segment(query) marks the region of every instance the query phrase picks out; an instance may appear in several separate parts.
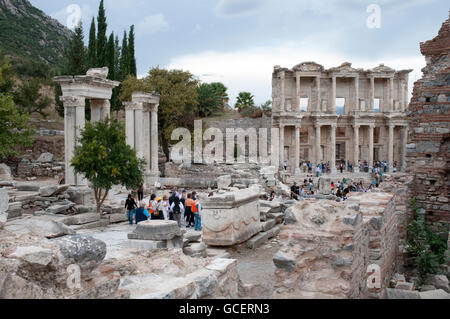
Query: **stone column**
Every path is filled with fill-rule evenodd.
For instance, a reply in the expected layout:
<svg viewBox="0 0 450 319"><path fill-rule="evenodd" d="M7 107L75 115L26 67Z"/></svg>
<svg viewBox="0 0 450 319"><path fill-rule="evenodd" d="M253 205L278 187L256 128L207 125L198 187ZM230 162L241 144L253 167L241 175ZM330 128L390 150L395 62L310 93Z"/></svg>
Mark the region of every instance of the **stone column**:
<svg viewBox="0 0 450 319"><path fill-rule="evenodd" d="M388 158L389 172L392 172L394 155L394 131L395 125L391 124L389 124L389 128L388 147Z"/></svg>
<svg viewBox="0 0 450 319"><path fill-rule="evenodd" d="M284 70L281 74L281 99L280 112L285 112L286 103L285 92L285 74Z"/></svg>
<svg viewBox="0 0 450 319"><path fill-rule="evenodd" d="M317 96L316 111L319 112L321 111L321 78L320 76L316 76L316 84Z"/></svg>
<svg viewBox="0 0 450 319"><path fill-rule="evenodd" d="M400 112L405 112L406 108L406 104L405 106L406 101L404 91L405 93L405 81L403 80L401 80L401 90L400 94L401 94Z"/></svg>
<svg viewBox="0 0 450 319"><path fill-rule="evenodd" d="M105 99L106 100L98 99L92 99L91 101L90 99L91 113L91 122L93 123L103 121L108 117L109 117L110 111L110 101Z"/></svg>
<svg viewBox="0 0 450 319"><path fill-rule="evenodd" d="M137 155L137 157L141 158L144 157L143 140L143 111L143 107L142 103L136 103L135 106L135 148Z"/></svg>
<svg viewBox="0 0 450 319"><path fill-rule="evenodd" d="M406 160L406 147L408 140L408 128L406 125L402 130L401 152L401 161L400 166L401 164L400 170L401 172L405 172L407 163Z"/></svg>
<svg viewBox="0 0 450 319"><path fill-rule="evenodd" d="M296 93L297 107L297 111L300 111L301 109L301 78L298 72L296 75Z"/></svg>
<svg viewBox="0 0 450 319"><path fill-rule="evenodd" d="M375 103L375 79L372 75L370 78L370 110L373 111L374 111Z"/></svg>
<svg viewBox="0 0 450 319"><path fill-rule="evenodd" d="M360 134L359 136L360 131L360 127L359 125L355 125L354 128L354 158L353 163L354 171L355 173L359 173L360 171L359 165L358 165L360 157L359 151L360 139Z"/></svg>
<svg viewBox="0 0 450 319"><path fill-rule="evenodd" d="M355 79L355 109L353 110L360 110L359 99L359 76L356 76Z"/></svg>
<svg viewBox="0 0 450 319"><path fill-rule="evenodd" d="M151 113L151 168L152 174L156 174L159 178L158 149L159 142L158 131L158 104L153 111Z"/></svg>
<svg viewBox="0 0 450 319"><path fill-rule="evenodd" d="M330 106L331 104L331 110L329 110L333 113L336 113L336 76L332 76L332 92L331 101Z"/></svg>
<svg viewBox="0 0 450 319"><path fill-rule="evenodd" d="M315 149L316 167L319 163L320 165L321 160L322 160L320 155L321 151L321 126L320 124L316 124L315 128L316 132L315 137Z"/></svg>
<svg viewBox="0 0 450 319"><path fill-rule="evenodd" d="M125 119L126 123L125 127L126 133L126 143L135 150L135 123L134 104L132 103L127 103L125 107Z"/></svg>
<svg viewBox="0 0 450 319"><path fill-rule="evenodd" d="M81 130L85 128L85 116L84 112L85 108L85 100L83 97L73 96L63 96L62 101L64 106L65 142L65 183L69 185L83 185L81 176L75 174L73 168L70 164L74 154L74 149L77 144L77 138L79 138Z"/></svg>
<svg viewBox="0 0 450 319"><path fill-rule="evenodd" d="M370 171L373 167L374 163L374 125L370 124L372 125L369 125L369 156L368 163Z"/></svg>
<svg viewBox="0 0 450 319"><path fill-rule="evenodd" d="M331 158L330 162L331 172L332 174L337 173L336 162L336 131L337 127L336 124L332 124L331 127Z"/></svg>
<svg viewBox="0 0 450 319"><path fill-rule="evenodd" d="M285 126L281 124L280 127L280 135L279 133L280 141L280 146L279 144L280 150L280 167L282 167L283 169L284 163L284 140L285 130Z"/></svg>
<svg viewBox="0 0 450 319"><path fill-rule="evenodd" d="M294 173L296 174L300 174L300 169L299 165L300 161L300 126L296 126L295 129L295 158L295 168Z"/></svg>
<svg viewBox="0 0 450 319"><path fill-rule="evenodd" d="M147 106L143 108L143 116L142 120L143 128L143 138L142 142L143 146L144 157L146 161L145 171L150 173L151 169L151 132L150 128L151 124L151 113L148 107Z"/></svg>
<svg viewBox="0 0 450 319"><path fill-rule="evenodd" d="M394 79L395 78L391 77L389 79L389 103L390 111L394 111Z"/></svg>

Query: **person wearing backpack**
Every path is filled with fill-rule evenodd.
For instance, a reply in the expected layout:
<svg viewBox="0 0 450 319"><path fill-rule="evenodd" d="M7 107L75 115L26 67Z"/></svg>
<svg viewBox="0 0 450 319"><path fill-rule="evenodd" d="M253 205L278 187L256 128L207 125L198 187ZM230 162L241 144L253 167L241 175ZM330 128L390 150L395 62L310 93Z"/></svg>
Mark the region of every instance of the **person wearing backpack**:
<svg viewBox="0 0 450 319"><path fill-rule="evenodd" d="M177 195L174 199L174 200L170 207L173 214L174 220L177 221L179 227L181 228L181 218L183 211L184 213L184 208L178 196Z"/></svg>

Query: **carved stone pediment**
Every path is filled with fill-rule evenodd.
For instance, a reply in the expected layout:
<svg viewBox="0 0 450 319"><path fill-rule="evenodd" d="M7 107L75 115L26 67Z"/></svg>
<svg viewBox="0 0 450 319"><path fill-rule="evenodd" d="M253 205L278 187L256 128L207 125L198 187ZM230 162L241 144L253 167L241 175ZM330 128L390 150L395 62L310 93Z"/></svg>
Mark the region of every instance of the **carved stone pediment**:
<svg viewBox="0 0 450 319"><path fill-rule="evenodd" d="M295 71L306 72L322 72L324 71L324 67L321 65L314 62L303 62L293 67L294 72Z"/></svg>
<svg viewBox="0 0 450 319"><path fill-rule="evenodd" d="M329 69L328 72L339 73L357 73L363 70L359 69L359 70L352 67L352 63L347 62L343 62L339 67L334 67Z"/></svg>
<svg viewBox="0 0 450 319"><path fill-rule="evenodd" d="M380 64L380 65L374 68L369 70L369 72L374 73L395 73L395 70L389 67L384 65L385 64Z"/></svg>

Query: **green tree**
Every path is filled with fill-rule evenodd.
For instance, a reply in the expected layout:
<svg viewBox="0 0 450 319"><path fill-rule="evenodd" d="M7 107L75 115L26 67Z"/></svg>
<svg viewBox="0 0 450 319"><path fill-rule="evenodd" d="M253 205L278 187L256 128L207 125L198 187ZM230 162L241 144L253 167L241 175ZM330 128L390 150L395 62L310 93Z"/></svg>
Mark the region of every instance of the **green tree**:
<svg viewBox="0 0 450 319"><path fill-rule="evenodd" d="M41 115L45 118L49 115L43 111L50 106L52 101L49 97L43 96L41 92L42 88L41 83L39 79L34 78L23 82L14 93L14 101L21 111L30 114L37 113Z"/></svg>
<svg viewBox="0 0 450 319"><path fill-rule="evenodd" d="M218 96L220 96L220 97L222 101L221 105L222 109L229 100L229 97L227 91L228 89L223 83L219 82L214 82L210 84Z"/></svg>
<svg viewBox="0 0 450 319"><path fill-rule="evenodd" d="M115 67L115 50L114 35L112 32L111 34L108 41L106 53L106 65L109 68L108 79L113 80L115 79L115 72L116 74Z"/></svg>
<svg viewBox="0 0 450 319"><path fill-rule="evenodd" d="M423 284L427 275L437 273L441 264L445 263L446 259L445 255L447 248L447 243L443 238L426 223L425 211L418 208L415 200L411 199L410 204L414 213L414 218L407 228L407 236L406 247L409 257L411 257L414 265L418 271L419 277L419 285Z"/></svg>
<svg viewBox="0 0 450 319"><path fill-rule="evenodd" d="M63 72L67 75L81 75L86 73L87 69L87 60L86 49L84 43L84 36L83 29L81 21L80 21L79 25L75 28L73 37L70 42L68 48L66 52L66 67Z"/></svg>
<svg viewBox="0 0 450 319"><path fill-rule="evenodd" d="M260 106L260 107L265 115L267 116L271 116L272 114L272 101L270 100L268 100Z"/></svg>
<svg viewBox="0 0 450 319"><path fill-rule="evenodd" d="M203 83L199 85L197 90L198 96L198 115L201 117L207 117L222 109L223 103L223 97L215 89L211 84Z"/></svg>
<svg viewBox="0 0 450 319"><path fill-rule="evenodd" d="M130 28L128 50L130 67L129 65L129 74L136 76L137 76L137 70L135 54L135 41L134 26L133 24Z"/></svg>
<svg viewBox="0 0 450 319"><path fill-rule="evenodd" d="M198 107L198 91L197 93L198 82L190 72L179 70L168 70L157 67L150 70L147 77L141 80L129 75L126 80L122 83L122 89L120 97L121 101L130 101L132 92L135 91L141 91L150 93L155 92L160 93L160 101L158 114L159 136L164 153L169 161L171 136L173 130L179 127L184 127L193 131L195 115Z"/></svg>
<svg viewBox="0 0 450 319"><path fill-rule="evenodd" d="M96 33L95 18L93 17L92 19L89 36L88 53L88 64L89 68L93 68L97 66L96 60L97 56L97 46Z"/></svg>
<svg viewBox="0 0 450 319"><path fill-rule="evenodd" d="M2 54L1 50L0 52L0 93L8 93L12 92L13 86L14 88L15 81L13 76L12 67L8 58Z"/></svg>
<svg viewBox="0 0 450 319"><path fill-rule="evenodd" d="M115 76L114 80L119 80L120 75L119 74L120 63L121 49L118 36L115 37L114 46L114 62Z"/></svg>
<svg viewBox="0 0 450 319"><path fill-rule="evenodd" d="M0 93L0 159L3 160L16 155L15 147L19 145L27 146L31 145L32 141L33 141L31 137L35 130L28 124L30 119L28 114L20 114L14 104L12 97L7 94Z"/></svg>
<svg viewBox="0 0 450 319"><path fill-rule="evenodd" d="M106 54L107 38L106 34L107 28L106 16L104 6L104 0L101 0L99 7L98 15L97 20L97 28L98 26L97 35L97 44L96 42L97 50L97 67L102 67L106 66Z"/></svg>
<svg viewBox="0 0 450 319"><path fill-rule="evenodd" d="M128 45L127 34L125 30L122 43L120 60L119 73L119 80L122 81L130 74L129 65L130 67L129 58L129 54Z"/></svg>
<svg viewBox="0 0 450 319"><path fill-rule="evenodd" d="M55 104L55 109L60 117L64 118L64 108L63 103L61 100L62 93L62 89L59 83L53 83L54 88Z"/></svg>
<svg viewBox="0 0 450 319"><path fill-rule="evenodd" d="M237 98L237 102L236 102L235 106L239 111L240 113L243 109L247 108L256 106L255 105L254 101L254 97L251 93L247 92L240 92Z"/></svg>
<svg viewBox="0 0 450 319"><path fill-rule="evenodd" d="M124 186L128 189L137 189L140 183L143 182L144 176L145 159L137 159L136 151L126 144L126 140L123 125L116 120L112 120L108 118L104 121L95 123L86 123L86 127L81 133L80 144L74 149L74 156L71 163L76 173L83 174L92 185L94 191L97 208L97 212L101 213L101 208L109 192L114 185L120 185Z"/></svg>

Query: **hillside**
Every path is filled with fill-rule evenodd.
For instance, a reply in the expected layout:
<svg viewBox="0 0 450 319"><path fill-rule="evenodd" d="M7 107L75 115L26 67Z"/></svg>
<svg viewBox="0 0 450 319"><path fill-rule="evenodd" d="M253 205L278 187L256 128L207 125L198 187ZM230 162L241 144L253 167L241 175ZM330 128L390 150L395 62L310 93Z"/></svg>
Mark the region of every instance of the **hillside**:
<svg viewBox="0 0 450 319"><path fill-rule="evenodd" d="M0 0L0 49L3 53L23 60L44 63L52 68L62 66L64 48L73 33L57 21L35 7L28 0Z"/></svg>

